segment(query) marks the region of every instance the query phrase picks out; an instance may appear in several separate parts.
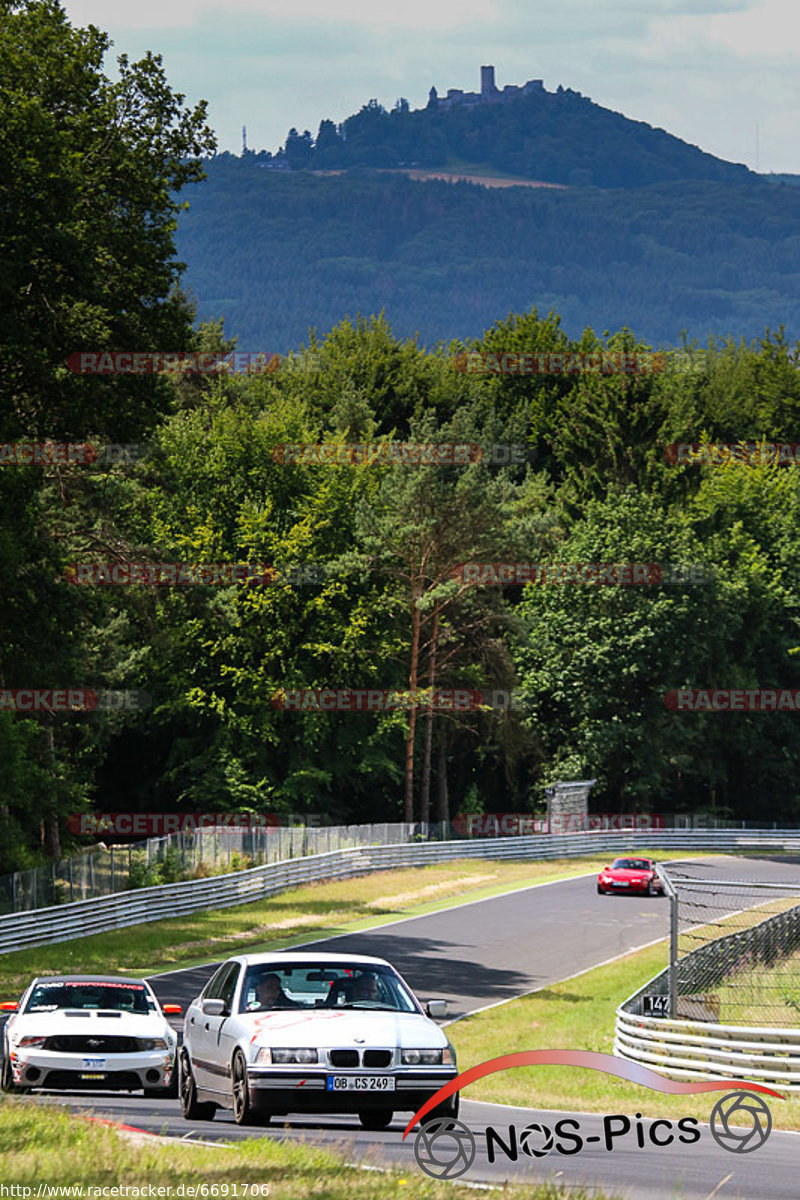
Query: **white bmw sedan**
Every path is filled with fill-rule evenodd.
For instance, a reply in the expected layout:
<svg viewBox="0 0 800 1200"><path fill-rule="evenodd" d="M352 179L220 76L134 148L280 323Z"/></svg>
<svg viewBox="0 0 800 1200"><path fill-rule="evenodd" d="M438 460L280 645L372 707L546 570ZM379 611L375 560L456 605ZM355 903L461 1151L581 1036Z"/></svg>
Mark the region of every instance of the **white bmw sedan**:
<svg viewBox="0 0 800 1200"><path fill-rule="evenodd" d="M24 1092L34 1088L66 1090L142 1090L150 1098L177 1096L176 1049L178 1039L165 1014L181 1012L180 1005L160 1005L148 983L141 979L75 975L34 979L18 1004L6 1003L1 1007L12 1012L3 1030L3 1047L0 1083L4 1092Z"/></svg>
<svg viewBox="0 0 800 1200"><path fill-rule="evenodd" d="M224 963L187 1010L179 1062L181 1106L186 1120L209 1120L218 1107L232 1110L237 1124L267 1124L272 1116L291 1112L356 1113L366 1129L386 1128L397 1111L414 1112L457 1073L455 1051L443 1031L429 1018L446 1016L446 1000L431 1000L424 1010L403 978L383 959L354 955L287 952L237 956ZM457 1092L435 1115L457 1116Z"/></svg>

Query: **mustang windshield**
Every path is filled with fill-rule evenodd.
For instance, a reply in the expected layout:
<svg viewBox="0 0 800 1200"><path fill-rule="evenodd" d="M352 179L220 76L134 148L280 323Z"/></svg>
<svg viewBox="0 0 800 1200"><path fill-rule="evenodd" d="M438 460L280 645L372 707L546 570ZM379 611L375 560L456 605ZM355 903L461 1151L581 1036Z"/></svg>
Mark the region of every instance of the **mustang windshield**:
<svg viewBox="0 0 800 1200"><path fill-rule="evenodd" d="M374 1009L419 1013L420 1009L411 994L393 970L379 965L307 963L255 964L248 968L242 989L239 1011L244 1012L337 1008Z"/></svg>
<svg viewBox="0 0 800 1200"><path fill-rule="evenodd" d="M25 1008L25 1012L52 1011L59 1009L79 1009L113 1011L124 1011L147 1015L151 1010L146 989L142 984L81 981L55 981L38 983L32 991Z"/></svg>

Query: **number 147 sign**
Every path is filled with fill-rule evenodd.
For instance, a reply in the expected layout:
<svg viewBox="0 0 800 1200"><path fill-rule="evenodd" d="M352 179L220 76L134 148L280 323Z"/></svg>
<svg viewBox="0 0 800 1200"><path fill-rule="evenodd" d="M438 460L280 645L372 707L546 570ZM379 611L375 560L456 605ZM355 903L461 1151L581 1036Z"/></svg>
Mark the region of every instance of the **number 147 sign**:
<svg viewBox="0 0 800 1200"><path fill-rule="evenodd" d="M658 994L645 994L643 997L643 1015L662 1016L669 1016L670 1000L669 995Z"/></svg>

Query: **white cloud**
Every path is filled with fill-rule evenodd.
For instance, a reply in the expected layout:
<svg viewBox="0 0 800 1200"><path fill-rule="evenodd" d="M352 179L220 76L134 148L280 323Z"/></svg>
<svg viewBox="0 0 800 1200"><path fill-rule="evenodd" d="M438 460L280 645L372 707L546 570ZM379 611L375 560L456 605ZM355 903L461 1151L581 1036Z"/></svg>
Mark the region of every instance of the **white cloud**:
<svg viewBox="0 0 800 1200"><path fill-rule="evenodd" d="M440 0L434 5L428 0L404 0L401 4L384 7L372 0L336 0L335 5L329 0L293 0L289 11L294 22L307 31L310 21L332 26L353 24L366 28L392 28L414 30L436 29L446 31L465 23L495 21L500 15L504 0ZM149 30L195 27L210 17L224 22L226 18L250 15L283 23L287 17L286 0L225 0L224 10L216 0L138 0L134 5L125 0L69 0L65 5L73 23L83 25L92 23L102 28L109 24L120 30Z"/></svg>

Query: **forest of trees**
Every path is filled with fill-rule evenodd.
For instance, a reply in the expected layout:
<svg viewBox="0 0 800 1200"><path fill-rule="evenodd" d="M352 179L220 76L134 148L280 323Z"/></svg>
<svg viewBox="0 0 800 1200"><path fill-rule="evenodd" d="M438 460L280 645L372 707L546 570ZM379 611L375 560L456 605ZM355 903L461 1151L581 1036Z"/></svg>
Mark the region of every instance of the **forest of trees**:
<svg viewBox="0 0 800 1200"><path fill-rule="evenodd" d="M565 330L577 337L588 324L603 331L634 324L640 337L677 346L685 329L703 341L709 335L750 335L755 328L800 325L800 191L787 183L770 184L755 177L740 182L686 181L623 189L489 189L468 183L418 182L401 175L363 170L332 177L260 170L257 155L220 155L205 164L207 179L188 194L190 209L180 217L176 247L188 267L185 284L196 296L201 319L224 316L226 328L238 334L242 348L285 352L305 341L311 328L329 329L346 315L384 312L397 336L418 336L428 346L454 338L477 337L500 316L533 308L560 313Z"/></svg>
<svg viewBox="0 0 800 1200"><path fill-rule="evenodd" d="M196 200L203 158L215 148L203 105L189 111L169 88L158 58L126 63L114 84L102 74L105 35L72 29L55 0L0 0L0 143L16 177L0 179L0 248L9 266L0 279L0 442L148 443L144 459L123 464L0 464L0 687L35 687L140 688L153 699L144 710L114 713L0 713L0 872L68 850L67 814L86 810L307 812L338 822L447 816L464 809L531 811L554 779L597 778L593 799L605 810L703 811L795 822L800 811L800 717L794 713L684 713L667 708L665 692L678 687L800 687L800 471L796 465L676 465L663 452L673 442L797 439L800 411L799 346L779 327L753 321L747 340L724 339L694 364L653 373L478 376L454 369L454 355L466 347L497 351L648 350L627 268L629 315L614 332L567 337L556 314L528 303L509 315L500 306L484 335L428 349L397 334L383 316L337 320L303 340L273 373L220 376L79 375L65 361L81 350L224 350L232 345L220 320L197 323L172 250L179 192ZM460 712L285 712L272 703L280 689L432 687L515 691L519 708ZM452 574L459 563L666 563L702 567L705 581L633 586L467 586ZM227 586L75 586L67 580L72 563L314 563L313 578ZM477 457L467 465L283 463L273 450L284 443L391 441L525 445L528 460L505 466ZM769 191L779 213L765 241L789 219L794 188ZM316 181L306 180L307 230L313 235ZM342 215L341 255L353 249Z"/></svg>

